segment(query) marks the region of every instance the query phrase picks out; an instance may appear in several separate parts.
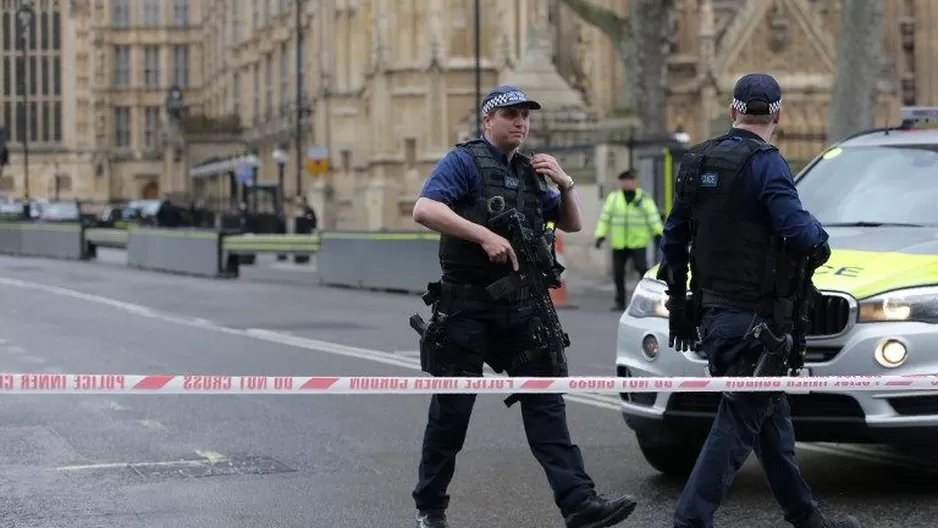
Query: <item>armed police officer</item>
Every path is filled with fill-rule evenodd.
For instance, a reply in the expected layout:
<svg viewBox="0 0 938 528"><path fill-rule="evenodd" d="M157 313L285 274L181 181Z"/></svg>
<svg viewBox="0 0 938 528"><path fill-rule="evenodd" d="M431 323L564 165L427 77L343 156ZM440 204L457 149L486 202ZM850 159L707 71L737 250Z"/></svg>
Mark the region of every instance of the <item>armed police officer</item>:
<svg viewBox="0 0 938 528"><path fill-rule="evenodd" d="M553 157L541 153L529 158L517 152L529 132L531 111L542 107L516 87L500 86L487 93L480 106L484 128L484 136L458 145L441 159L425 183L412 213L416 222L441 233L439 257L443 275L441 281L431 285L435 317L443 316L442 328L443 342L433 353L435 366L425 370L437 376L482 376L484 363L511 376L557 376L537 340L543 323L525 291L495 301L485 288L519 270L518 249L492 227L493 211L515 209L523 215L524 228L543 240L546 222L553 221L558 228L571 233L581 230L581 217L573 181ZM566 419L564 398L559 394L513 394L520 403L523 422L530 449L544 470L555 500L568 528L595 528L613 526L630 515L637 503L629 496L610 499L597 494L578 447L571 440ZM476 396L472 394L434 394L431 400L419 468L419 480L412 494L418 511L417 528L448 528L445 513L450 501L447 489L454 474L456 454L462 449ZM550 189L547 178L559 189Z"/></svg>
<svg viewBox="0 0 938 528"><path fill-rule="evenodd" d="M752 330L762 323L779 336L792 326L792 306L797 305L797 287L792 288L800 262L811 272L830 256L827 231L802 207L788 163L769 141L781 117L781 89L774 77L756 72L743 77L737 82L729 112L734 127L723 135L691 147L681 163L672 211L666 222L662 246L663 260L657 277L667 283L671 346L681 352L698 349L706 354L712 376L753 376L768 347L752 337ZM853 516L835 523L822 515L795 458L795 437L786 393L724 393L713 425L677 505L674 521L675 528L712 528L715 513L740 467L754 450L787 522L798 528L859 528L859 523ZM786 367L759 375L768 376L789 375ZM793 348L803 350L804 342L795 342ZM691 272L688 298L688 266Z"/></svg>

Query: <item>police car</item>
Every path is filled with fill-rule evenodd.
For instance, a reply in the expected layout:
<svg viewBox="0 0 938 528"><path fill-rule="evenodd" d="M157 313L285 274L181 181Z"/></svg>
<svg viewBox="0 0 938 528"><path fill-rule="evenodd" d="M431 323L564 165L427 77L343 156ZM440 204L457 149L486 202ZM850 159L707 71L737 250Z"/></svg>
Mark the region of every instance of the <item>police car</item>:
<svg viewBox="0 0 938 528"><path fill-rule="evenodd" d="M938 374L938 127L938 107L903 107L901 125L856 134L827 148L795 177L802 203L830 232L831 259L815 273L814 282L820 293L809 334L805 376ZM938 439L938 392L845 392L790 394L792 418L799 442L881 443L898 445L930 443ZM685 475L690 472L714 417L721 395L717 393L657 393L621 393L623 415L649 465L666 474ZM706 376L706 361L699 352L678 352L669 347L665 284L655 279L656 266L643 277L619 323L617 339L617 375L621 377Z"/></svg>

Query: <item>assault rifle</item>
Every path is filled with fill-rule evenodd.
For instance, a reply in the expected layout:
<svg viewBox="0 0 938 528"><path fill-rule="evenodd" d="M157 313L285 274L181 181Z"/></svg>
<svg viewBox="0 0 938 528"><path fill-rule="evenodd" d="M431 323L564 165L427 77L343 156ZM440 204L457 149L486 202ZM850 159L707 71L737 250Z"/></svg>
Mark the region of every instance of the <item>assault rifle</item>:
<svg viewBox="0 0 938 528"><path fill-rule="evenodd" d="M491 216L489 223L491 228L509 241L517 257L519 269L486 287L487 294L494 299L501 299L517 293L522 289L526 289L540 323L533 333L537 351L547 356L553 377L565 377L569 374L564 350L570 345L569 335L563 330L548 289L562 286L561 277L564 267L557 262L544 240L536 236L533 230L524 227L524 216L514 208L506 210L504 199L497 195L486 204ZM513 394L505 402L509 407L517 399Z"/></svg>
<svg viewBox="0 0 938 528"><path fill-rule="evenodd" d="M810 255L798 259L792 283L793 298L790 322L782 328L783 333L781 337L775 335L764 321L755 327L746 335L761 341L765 348L756 365L753 375L757 377L788 375L797 376L804 365L806 353L806 336L811 324L811 316L814 311L814 305L818 292L813 283L813 274L816 266Z"/></svg>

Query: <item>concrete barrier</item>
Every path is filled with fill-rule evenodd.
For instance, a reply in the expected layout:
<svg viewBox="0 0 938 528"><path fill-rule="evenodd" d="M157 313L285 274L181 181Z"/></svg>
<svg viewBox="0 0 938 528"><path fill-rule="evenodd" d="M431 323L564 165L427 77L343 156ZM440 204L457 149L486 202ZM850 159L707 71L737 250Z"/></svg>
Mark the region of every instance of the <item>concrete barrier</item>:
<svg viewBox="0 0 938 528"><path fill-rule="evenodd" d="M78 260L85 260L87 256L82 226L77 223L40 223L18 222L1 222L0 227L0 253L9 255L26 256Z"/></svg>
<svg viewBox="0 0 938 528"><path fill-rule="evenodd" d="M126 247L129 235L128 228L87 228L85 231L85 239L89 247L105 247L122 249Z"/></svg>
<svg viewBox="0 0 938 528"><path fill-rule="evenodd" d="M317 254L317 272L322 285L411 293L424 293L428 283L439 280L441 273L438 256L439 234L421 231L386 231L378 232L356 231L323 231L320 236L320 250Z"/></svg>
<svg viewBox="0 0 938 528"><path fill-rule="evenodd" d="M237 270L231 270L222 259L222 233L214 230L198 229L166 229L142 227L134 227L129 230L127 245L127 266L148 270L215 278L232 278L237 276Z"/></svg>

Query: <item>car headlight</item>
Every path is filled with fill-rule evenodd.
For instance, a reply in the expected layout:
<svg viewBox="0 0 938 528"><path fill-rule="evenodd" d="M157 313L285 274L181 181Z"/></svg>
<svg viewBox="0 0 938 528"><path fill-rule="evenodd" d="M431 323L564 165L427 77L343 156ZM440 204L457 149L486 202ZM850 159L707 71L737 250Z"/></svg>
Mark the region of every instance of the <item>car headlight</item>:
<svg viewBox="0 0 938 528"><path fill-rule="evenodd" d="M938 287L933 286L899 290L878 295L864 300L859 303L859 322L893 322L900 321L934 323L938 323Z"/></svg>
<svg viewBox="0 0 938 528"><path fill-rule="evenodd" d="M647 278L641 280L637 285L627 310L627 312L630 316L638 318L647 317L655 317L668 318L669 312L665 305L667 299L666 288L666 284Z"/></svg>

